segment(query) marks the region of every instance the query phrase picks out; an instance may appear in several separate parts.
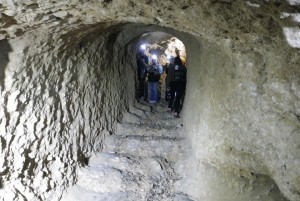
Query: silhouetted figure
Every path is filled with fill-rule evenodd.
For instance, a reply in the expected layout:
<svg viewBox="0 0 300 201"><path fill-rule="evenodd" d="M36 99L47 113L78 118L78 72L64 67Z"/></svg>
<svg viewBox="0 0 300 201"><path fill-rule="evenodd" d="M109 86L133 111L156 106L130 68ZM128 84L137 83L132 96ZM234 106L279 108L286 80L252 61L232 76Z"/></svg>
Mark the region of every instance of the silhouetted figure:
<svg viewBox="0 0 300 201"><path fill-rule="evenodd" d="M169 86L171 81L173 81L173 76L174 76L173 74L171 75L172 72L169 73L169 69L174 65L174 58L176 57L171 56L167 59L169 59L169 64L166 64L165 70L166 74L165 85L166 89L165 94L165 100L168 101L171 97L171 95L170 86Z"/></svg>
<svg viewBox="0 0 300 201"><path fill-rule="evenodd" d="M141 45L140 49L137 55L137 64L138 70L137 68L138 78L138 82L139 80L138 87L138 98L146 100L147 98L147 96L145 82L147 71L146 73L149 62L149 60L146 54L145 55L146 47L145 45Z"/></svg>
<svg viewBox="0 0 300 201"><path fill-rule="evenodd" d="M180 118L179 114L182 108L183 98L185 92L186 84L186 78L187 70L185 66L183 64L179 56L179 52L178 49L176 53L177 55L174 60L174 64L170 66L168 72L169 79L169 83L171 98L170 96L168 107L173 111L176 113L175 117Z"/></svg>

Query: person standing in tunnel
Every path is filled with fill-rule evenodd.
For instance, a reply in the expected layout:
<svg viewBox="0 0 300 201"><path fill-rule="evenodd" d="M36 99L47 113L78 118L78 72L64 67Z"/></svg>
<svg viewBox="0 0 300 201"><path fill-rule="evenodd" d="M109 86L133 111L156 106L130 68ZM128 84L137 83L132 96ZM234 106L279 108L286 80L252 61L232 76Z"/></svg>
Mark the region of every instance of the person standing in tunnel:
<svg viewBox="0 0 300 201"><path fill-rule="evenodd" d="M149 103L156 103L158 100L158 86L161 74L163 73L163 69L161 65L158 63L156 54L155 56L154 54L152 57L152 63L147 70L148 74L148 87L149 99Z"/></svg>
<svg viewBox="0 0 300 201"><path fill-rule="evenodd" d="M179 114L182 108L183 99L185 91L186 85L186 80L187 70L182 61L180 57L180 53L178 49L176 49L176 56L174 59L174 64L169 66L168 76L170 91L171 96L169 100L168 106L171 110L175 112L175 117L180 118Z"/></svg>
<svg viewBox="0 0 300 201"><path fill-rule="evenodd" d="M169 102L170 97L171 99L170 83L172 80L173 82L174 73L173 75L174 71L169 71L169 70L174 64L174 58L176 58L172 56L168 56L169 63L167 64L165 69L166 75L165 83L166 89L165 96L165 100ZM171 108L171 106L168 107ZM174 100L174 97L173 98Z"/></svg>
<svg viewBox="0 0 300 201"><path fill-rule="evenodd" d="M138 98L141 99L147 100L147 91L145 83L146 75L147 71L146 73L149 64L149 60L147 55L145 54L146 50L146 45L141 45L139 51L137 55L137 64L138 70L137 68L138 78L138 82L139 80L138 87Z"/></svg>

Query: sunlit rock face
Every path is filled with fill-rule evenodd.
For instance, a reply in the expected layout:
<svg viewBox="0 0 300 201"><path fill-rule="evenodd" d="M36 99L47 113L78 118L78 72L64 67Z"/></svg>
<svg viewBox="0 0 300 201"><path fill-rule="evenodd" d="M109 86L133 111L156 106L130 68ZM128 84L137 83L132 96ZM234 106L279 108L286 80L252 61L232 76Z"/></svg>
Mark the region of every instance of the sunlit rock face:
<svg viewBox="0 0 300 201"><path fill-rule="evenodd" d="M0 170L1 182L0 199L5 200L58 200L66 186L73 184L76 179L75 168L83 164L93 151L102 151L102 141L109 132L113 132L115 123L121 118L122 114L131 104L134 97L135 85L135 43L141 34L152 31L163 31L178 37L187 47L188 81L184 112L185 129L192 145L191 161L187 168L191 171L188 180L193 185L186 188L187 193L199 198L209 200L214 192L200 184L206 169L203 164L210 164L219 171L250 178L254 175L265 175L275 182L288 200L300 200L300 80L299 37L297 11L297 1L233 1L227 0L205 1L193 0L165 1L113 0L84 2L75 0L71 1L8 1L0 0L0 68L1 101L0 116L1 141ZM216 174L211 174L211 179L215 181L219 178Z"/></svg>

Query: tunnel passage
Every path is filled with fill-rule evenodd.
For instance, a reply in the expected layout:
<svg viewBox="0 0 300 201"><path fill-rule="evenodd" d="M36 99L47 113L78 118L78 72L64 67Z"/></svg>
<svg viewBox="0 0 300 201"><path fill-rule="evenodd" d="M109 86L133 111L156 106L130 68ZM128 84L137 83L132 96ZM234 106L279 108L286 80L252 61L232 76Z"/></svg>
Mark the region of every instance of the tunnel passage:
<svg viewBox="0 0 300 201"><path fill-rule="evenodd" d="M6 67L4 80L6 90L2 92L1 101L5 107L1 107L1 128L4 134L1 145L1 169L2 187L0 194L2 200L8 199L15 200L22 199L59 200L64 188L76 182L76 167L84 165L84 160L96 151L101 151L103 139L114 131L116 123L121 120L122 114L133 106L135 94L136 64L135 65L136 44L140 35L152 31L162 31L180 38L186 46L189 57L189 66L187 92L183 119L186 126L186 135L190 139L193 150L187 171L186 193L199 198L217 193L209 186L202 183L211 179L203 176L210 167L220 170L232 185L233 191L243 187L233 188L239 182L232 182L230 178L237 175L254 182L257 175L267 175L275 181L281 191L291 200L298 200L298 186L298 169L292 159L297 157L296 142L292 142L299 132L295 116L287 111L286 119L279 118L286 108L280 104L280 101L289 103L294 97L283 99L285 89L289 84L281 80L290 76L288 72L281 78L279 68L273 70L268 67L275 63L272 53L265 59L259 51L245 55L232 52L228 41L220 45L168 28L138 24L106 24L101 23L58 35L50 35L43 29L25 34L21 37L9 41L12 50L9 54L10 61ZM282 141L275 137L286 130L293 136ZM298 86L297 77L293 77L291 87L296 92ZM268 93L274 95L279 102L269 100ZM211 177L218 182L218 176L212 171ZM286 160L286 152L281 150L288 150L290 160ZM273 125L271 129L264 124L265 121ZM264 114L256 107L259 102ZM206 199L220 200L220 196ZM279 109L271 111L275 104ZM272 122L279 123L274 126ZM268 71L272 76L268 77Z"/></svg>
<svg viewBox="0 0 300 201"><path fill-rule="evenodd" d="M172 35L164 32L161 32L157 31L155 32L151 31L153 32L148 32L143 34L139 37L139 41L137 43L137 47L139 48L145 44L147 56L156 55L158 55L159 61L162 65L166 65L164 64L168 62L168 56L170 56L175 57L176 55L175 51L176 49L180 50L180 53L181 59L185 61L187 57L185 46L179 39Z"/></svg>
<svg viewBox="0 0 300 201"><path fill-rule="evenodd" d="M158 97L156 101L170 101L169 105L173 105L171 100L169 100L171 97L170 81L172 76L170 72L168 75L169 68L173 65L174 59L178 53L183 65L182 66L186 68L187 59L186 50L184 44L177 38L167 33L163 32L148 32L150 33L145 33L140 36L137 45L138 52L136 56L137 64L137 75L138 77L136 95L137 99L141 101L149 101L150 94L148 89L149 73L149 69L153 63L152 58L157 58L157 63L162 67L160 77L158 83ZM182 103L184 102L184 97L181 97ZM145 64L141 61L141 57L145 63Z"/></svg>
<svg viewBox="0 0 300 201"><path fill-rule="evenodd" d="M0 101L6 106L1 108L1 127L4 132L1 145L1 176L2 180L1 199L17 200L22 198L46 200L59 199L64 188L76 182L76 168L84 165L87 158L94 152L102 150L102 140L114 130L116 122L121 120L122 115L132 104L134 99L136 71L135 55L136 49L135 44L139 36L143 33L162 28L142 25L106 24L101 23L90 27L84 27L77 30L59 35L50 35L43 29L26 33L21 37L9 41L12 51L7 57L11 59L7 65L4 78L5 90Z"/></svg>

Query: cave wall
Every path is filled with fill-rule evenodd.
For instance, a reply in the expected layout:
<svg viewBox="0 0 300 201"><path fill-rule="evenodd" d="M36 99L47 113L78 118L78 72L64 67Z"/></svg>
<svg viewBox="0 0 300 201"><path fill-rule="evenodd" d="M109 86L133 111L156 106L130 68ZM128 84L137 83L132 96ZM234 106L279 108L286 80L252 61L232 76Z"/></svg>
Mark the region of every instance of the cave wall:
<svg viewBox="0 0 300 201"><path fill-rule="evenodd" d="M245 53L232 51L230 41L227 40L221 48L208 43L199 44L200 53L194 54L189 51L193 68L189 69L187 96L184 114L188 133L195 153L190 162L191 166L195 166L191 174L199 175L198 182L205 191L194 188L188 189L189 193L207 200L230 200L229 194L238 186L239 190L231 200L242 200L237 195L241 192L246 193L245 187L238 181L219 175L220 173L231 172L241 178L245 177L254 183L260 175L265 175L273 179L287 198L291 200L299 200L299 178L300 172L299 167L299 98L300 80L299 57L297 52L290 52L289 47L285 45L286 52L284 53L276 48L270 48L267 53L256 47ZM225 193L221 196L209 195L210 189L205 186L208 172L207 164L213 164L220 172L211 173L211 180L226 181L227 186L233 186L231 190L227 189L227 194L222 191L216 191L218 195ZM275 187L270 185L269 194ZM289 60L283 60L284 56L288 56ZM195 158L199 159L194 162ZM252 188L256 188L251 184Z"/></svg>
<svg viewBox="0 0 300 201"><path fill-rule="evenodd" d="M132 68L127 65L115 65L113 54L115 46L116 33L110 33L111 37L104 36L110 31L93 30L87 27L83 31L70 33L55 39L44 30L29 33L20 38L9 41L10 53L6 54L8 62L5 68L5 85L1 86L1 163L2 188L0 194L1 200L25 199L29 200L38 199L43 200L58 199L66 186L73 184L76 180L75 170L77 166L84 166L90 154L102 148L102 140L105 136L114 131L114 123L120 119L122 112L126 110L129 101L133 95L127 92L135 91L129 88L134 86L134 80L125 79L127 76L134 77Z"/></svg>
<svg viewBox="0 0 300 201"><path fill-rule="evenodd" d="M0 0L0 44L1 124L1 153L0 157L1 195L19 198L24 196L28 199L35 197L42 200L57 199L64 187L73 183L76 178L73 174L77 166L82 164L92 151L101 149L101 141L108 133L113 131L115 123L125 109L131 105L134 95L134 58L136 37L147 31L165 31L181 39L187 48L188 69L188 86L184 110L184 116L187 132L193 147L192 165L205 162L222 172L228 171L238 175L263 174L274 180L284 195L291 200L299 200L300 185L299 176L299 84L299 50L289 46L283 32L284 27L294 27L299 25L291 17L281 18L282 12L298 13L298 5L290 5L288 1L244 1L220 0L212 1L180 0L176 2L155 0L120 0L83 2L75 0L69 1L18 1ZM191 194L197 196L208 189L199 189L188 186ZM192 172L195 176L200 175L201 165L197 166ZM201 179L193 184L201 188ZM135 24L130 30L125 24Z"/></svg>

